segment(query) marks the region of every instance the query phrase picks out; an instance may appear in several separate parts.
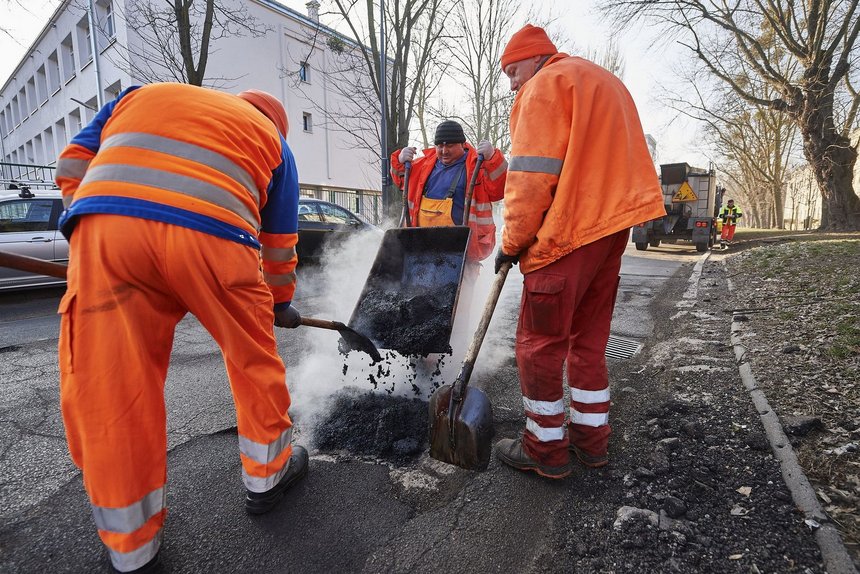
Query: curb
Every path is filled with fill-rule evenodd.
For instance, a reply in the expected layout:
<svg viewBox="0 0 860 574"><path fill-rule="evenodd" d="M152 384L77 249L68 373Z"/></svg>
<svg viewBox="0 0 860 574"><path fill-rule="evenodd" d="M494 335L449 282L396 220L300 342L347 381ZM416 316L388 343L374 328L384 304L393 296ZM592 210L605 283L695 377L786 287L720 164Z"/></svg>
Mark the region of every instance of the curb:
<svg viewBox="0 0 860 574"><path fill-rule="evenodd" d="M858 574L857 570L845 547L840 534L821 506L811 484L801 468L796 455L776 413L772 410L763 391L759 389L747 357L747 350L741 341L744 324L736 318L742 313L733 313L731 328L731 339L741 379L757 410L774 455L779 462L784 480L790 491L795 505L804 514L807 525L815 529L814 537L820 549L826 570L830 574ZM729 291L735 291L731 279L727 278ZM703 264L709 252L699 260ZM725 260L720 263L725 267Z"/></svg>

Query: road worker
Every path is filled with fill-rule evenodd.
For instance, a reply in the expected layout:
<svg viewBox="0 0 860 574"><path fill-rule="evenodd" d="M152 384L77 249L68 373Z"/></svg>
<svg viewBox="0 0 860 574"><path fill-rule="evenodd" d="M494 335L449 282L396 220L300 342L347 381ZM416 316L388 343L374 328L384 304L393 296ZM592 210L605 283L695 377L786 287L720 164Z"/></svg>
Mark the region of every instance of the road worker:
<svg viewBox="0 0 860 574"><path fill-rule="evenodd" d="M634 103L622 82L606 70L586 60L559 52L542 28L527 25L512 36L501 57L501 66L516 94L510 117L512 145L505 194L504 227L495 267L518 262L525 279L516 338L516 356L527 422L522 439L502 439L494 446L499 460L515 468L558 480L571 474L570 451L586 466L599 467L608 463L610 393L604 355L618 286L621 260L632 225L665 215L662 193ZM569 423L565 425L563 370L566 366L571 395Z"/></svg>
<svg viewBox="0 0 860 574"><path fill-rule="evenodd" d="M743 216L741 209L736 206L733 199L729 199L726 205L720 209L719 216L722 222L722 227L720 243L723 248L733 241L737 220Z"/></svg>
<svg viewBox="0 0 860 574"><path fill-rule="evenodd" d="M193 313L221 347L235 403L243 481L247 489L246 508L251 513L264 513L276 505L289 487L308 472L307 451L291 444L290 396L285 382L285 367L277 352L272 325L293 328L302 320L291 304L295 288L298 188L295 160L285 141L288 125L283 105L268 93L252 90L235 95L183 84L162 83L129 88L102 109L60 154L56 174L66 208L59 224L71 243L67 290L60 303L61 329L59 344L61 405L71 457L82 473L98 531L116 571L150 571L158 566L165 515L166 447L165 380L175 327L187 312Z"/></svg>
<svg viewBox="0 0 860 574"><path fill-rule="evenodd" d="M503 199L507 168L507 162L502 152L484 139L475 146L468 144L461 123L446 119L437 126L434 137L434 147L424 150L422 156L416 159L417 147L404 147L391 154L391 173L396 186L403 188L406 162L412 162L407 200L410 226L425 227L462 225L466 192L477 165L479 155L483 158L480 170L476 176L467 224L471 230L454 331L459 341L452 341L452 346L462 345L473 294L473 287L481 268L480 262L492 254L496 243L496 230L491 203Z"/></svg>

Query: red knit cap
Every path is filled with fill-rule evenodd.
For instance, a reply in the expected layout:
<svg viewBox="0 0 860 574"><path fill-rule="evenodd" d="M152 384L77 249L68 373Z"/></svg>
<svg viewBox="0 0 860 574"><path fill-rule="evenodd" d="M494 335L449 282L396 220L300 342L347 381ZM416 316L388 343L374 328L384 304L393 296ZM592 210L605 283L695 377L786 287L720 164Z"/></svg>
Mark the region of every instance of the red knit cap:
<svg viewBox="0 0 860 574"><path fill-rule="evenodd" d="M288 130L288 122L286 112L281 102L271 94L260 90L252 89L241 92L238 96L250 103L273 122L283 137L286 137Z"/></svg>
<svg viewBox="0 0 860 574"><path fill-rule="evenodd" d="M501 58L501 65L503 69L508 65L534 56L543 55L552 55L558 52L557 48L549 38L544 29L527 24L521 29L513 35L507 45Z"/></svg>

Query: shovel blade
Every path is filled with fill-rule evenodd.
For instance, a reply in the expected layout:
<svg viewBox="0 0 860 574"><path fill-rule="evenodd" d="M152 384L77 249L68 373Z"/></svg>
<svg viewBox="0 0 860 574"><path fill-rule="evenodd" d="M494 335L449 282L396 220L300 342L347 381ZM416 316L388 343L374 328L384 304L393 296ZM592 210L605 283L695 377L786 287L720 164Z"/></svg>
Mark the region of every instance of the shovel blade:
<svg viewBox="0 0 860 574"><path fill-rule="evenodd" d="M491 442L494 432L492 407L489 399L485 393L477 388L467 387L460 403L452 403L451 398L454 385L445 385L434 392L429 401L430 431L430 456L437 460L469 470L484 470L488 467L491 451Z"/></svg>

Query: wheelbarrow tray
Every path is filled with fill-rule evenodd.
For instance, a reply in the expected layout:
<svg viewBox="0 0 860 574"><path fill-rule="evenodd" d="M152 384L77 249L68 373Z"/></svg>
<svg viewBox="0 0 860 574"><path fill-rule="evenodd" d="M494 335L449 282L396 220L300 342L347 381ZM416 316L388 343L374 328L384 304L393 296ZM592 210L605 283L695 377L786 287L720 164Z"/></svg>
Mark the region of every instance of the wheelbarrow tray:
<svg viewBox="0 0 860 574"><path fill-rule="evenodd" d="M470 231L466 226L399 228L387 230L348 325L371 339L379 348L394 350L403 355L421 355L450 352L449 342L462 280Z"/></svg>

